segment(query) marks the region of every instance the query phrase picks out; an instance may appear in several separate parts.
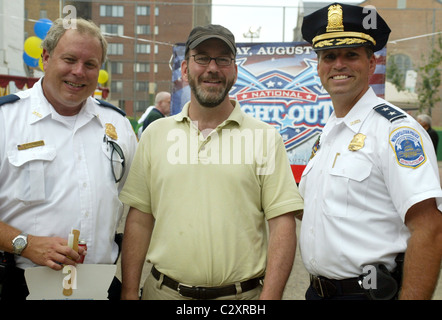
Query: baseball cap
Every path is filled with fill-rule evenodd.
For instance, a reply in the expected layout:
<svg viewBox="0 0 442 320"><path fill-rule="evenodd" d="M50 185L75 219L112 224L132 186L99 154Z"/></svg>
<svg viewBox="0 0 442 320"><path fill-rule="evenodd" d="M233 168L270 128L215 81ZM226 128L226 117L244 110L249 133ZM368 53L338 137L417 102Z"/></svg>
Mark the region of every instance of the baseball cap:
<svg viewBox="0 0 442 320"><path fill-rule="evenodd" d="M234 35L226 28L220 25L210 24L206 26L195 26L190 33L185 46L185 53L187 54L188 50L196 48L200 44L206 40L213 38L219 39L225 42L231 50L236 57L236 47Z"/></svg>

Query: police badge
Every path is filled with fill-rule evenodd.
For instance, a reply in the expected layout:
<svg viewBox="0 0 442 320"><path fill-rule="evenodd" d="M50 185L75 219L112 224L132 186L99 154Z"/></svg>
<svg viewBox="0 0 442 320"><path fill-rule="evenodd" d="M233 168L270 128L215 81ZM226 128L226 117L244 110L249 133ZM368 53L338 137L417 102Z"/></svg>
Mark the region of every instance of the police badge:
<svg viewBox="0 0 442 320"><path fill-rule="evenodd" d="M364 147L364 143L366 136L363 134L359 133L357 134L356 134L350 143L348 149L351 151L355 151L359 150Z"/></svg>
<svg viewBox="0 0 442 320"><path fill-rule="evenodd" d="M117 140L118 138L118 136L115 128L114 125L110 124L111 123L106 123L105 126L106 126L105 133L108 137L114 140Z"/></svg>

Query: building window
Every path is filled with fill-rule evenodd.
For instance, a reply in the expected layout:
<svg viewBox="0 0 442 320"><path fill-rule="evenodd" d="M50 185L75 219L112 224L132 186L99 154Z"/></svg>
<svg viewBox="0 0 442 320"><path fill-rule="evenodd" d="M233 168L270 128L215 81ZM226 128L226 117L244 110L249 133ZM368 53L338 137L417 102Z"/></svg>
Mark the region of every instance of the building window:
<svg viewBox="0 0 442 320"><path fill-rule="evenodd" d="M393 83L396 83L402 86L405 84L405 80L407 71L412 70L412 62L409 56L402 54L398 54L388 57L386 69L387 70L386 75L387 80Z"/></svg>
<svg viewBox="0 0 442 320"><path fill-rule="evenodd" d="M124 92L123 91L123 82L121 81L111 81L111 85L110 88L111 92L118 93Z"/></svg>
<svg viewBox="0 0 442 320"><path fill-rule="evenodd" d="M406 1L407 0L397 0L397 8L400 9L406 9L407 6Z"/></svg>
<svg viewBox="0 0 442 320"><path fill-rule="evenodd" d="M148 44L137 44L136 47L136 53L143 54L150 54L151 50L151 46Z"/></svg>
<svg viewBox="0 0 442 320"><path fill-rule="evenodd" d="M134 66L134 72L150 72L150 64L148 63L135 63Z"/></svg>
<svg viewBox="0 0 442 320"><path fill-rule="evenodd" d="M102 33L105 33L117 35L121 36L124 35L124 25L118 24L101 24L100 27Z"/></svg>
<svg viewBox="0 0 442 320"><path fill-rule="evenodd" d="M112 74L123 74L123 63L121 62L112 62L111 60L110 65L110 70Z"/></svg>
<svg viewBox="0 0 442 320"><path fill-rule="evenodd" d="M134 104L134 108L136 112L144 112L149 106L149 102L144 100L140 100L142 101L135 101Z"/></svg>
<svg viewBox="0 0 442 320"><path fill-rule="evenodd" d="M137 25L136 28L136 33L140 35L141 34L148 35L152 32L151 31L150 25Z"/></svg>
<svg viewBox="0 0 442 320"><path fill-rule="evenodd" d="M112 55L123 55L123 50L124 48L123 44L119 43L109 43L108 46L108 50L107 54Z"/></svg>
<svg viewBox="0 0 442 320"><path fill-rule="evenodd" d="M100 5L100 16L103 17L123 17L124 15L124 6L112 5Z"/></svg>
<svg viewBox="0 0 442 320"><path fill-rule="evenodd" d="M148 92L149 87L149 83L146 81L137 81L135 84L135 90L138 91Z"/></svg>
<svg viewBox="0 0 442 320"><path fill-rule="evenodd" d="M137 6L136 9L136 14L140 16L146 16L150 15L150 6Z"/></svg>

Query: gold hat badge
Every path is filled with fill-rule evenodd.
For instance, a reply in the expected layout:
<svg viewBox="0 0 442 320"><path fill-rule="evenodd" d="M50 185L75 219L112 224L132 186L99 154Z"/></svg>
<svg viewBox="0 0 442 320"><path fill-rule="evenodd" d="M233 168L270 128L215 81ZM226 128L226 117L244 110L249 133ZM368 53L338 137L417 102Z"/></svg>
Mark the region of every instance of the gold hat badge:
<svg viewBox="0 0 442 320"><path fill-rule="evenodd" d="M106 129L105 130L105 134L109 137L114 140L117 140L118 138L118 136L115 127L110 123L106 123L105 125Z"/></svg>
<svg viewBox="0 0 442 320"><path fill-rule="evenodd" d="M331 5L328 9L328 24L326 28L327 33L328 32L335 32L344 31L343 18L343 12L342 7L338 4L334 5Z"/></svg>

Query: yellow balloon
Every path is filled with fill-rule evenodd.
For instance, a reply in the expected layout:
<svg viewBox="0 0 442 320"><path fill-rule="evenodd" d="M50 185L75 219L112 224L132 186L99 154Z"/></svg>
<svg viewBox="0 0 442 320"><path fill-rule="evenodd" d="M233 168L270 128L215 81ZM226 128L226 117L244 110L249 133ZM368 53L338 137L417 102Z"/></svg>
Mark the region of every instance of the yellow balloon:
<svg viewBox="0 0 442 320"><path fill-rule="evenodd" d="M103 70L100 70L99 73L98 79L98 83L102 84L106 83L108 79L108 75L107 71Z"/></svg>
<svg viewBox="0 0 442 320"><path fill-rule="evenodd" d="M24 43L24 49L27 55L35 59L37 59L41 57L43 49L41 47L42 39L39 38L35 36L31 36L26 39Z"/></svg>

